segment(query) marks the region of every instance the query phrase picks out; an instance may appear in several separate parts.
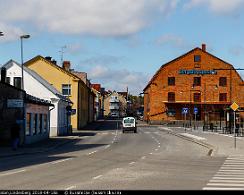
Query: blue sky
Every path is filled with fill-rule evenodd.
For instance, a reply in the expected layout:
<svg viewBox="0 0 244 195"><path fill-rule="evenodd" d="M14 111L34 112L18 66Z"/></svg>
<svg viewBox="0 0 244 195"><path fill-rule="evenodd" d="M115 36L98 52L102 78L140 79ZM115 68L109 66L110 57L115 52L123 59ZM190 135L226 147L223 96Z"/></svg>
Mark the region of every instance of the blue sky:
<svg viewBox="0 0 244 195"><path fill-rule="evenodd" d="M4 34L0 39L0 65L12 59L20 63L20 35L30 34L31 38L24 41L24 61L29 60L37 55L52 56L59 64L61 60L61 48L65 46L62 59L71 61L71 65L75 70L87 72L92 83L100 83L108 90L126 91L127 85L130 93L138 96L154 73L159 69L161 65L183 54L196 47L201 47L202 42L207 45L207 51L220 58L234 65L235 68L244 68L244 0L117 0L12 0L0 0L0 8L1 14L0 29ZM243 75L244 71L239 71Z"/></svg>

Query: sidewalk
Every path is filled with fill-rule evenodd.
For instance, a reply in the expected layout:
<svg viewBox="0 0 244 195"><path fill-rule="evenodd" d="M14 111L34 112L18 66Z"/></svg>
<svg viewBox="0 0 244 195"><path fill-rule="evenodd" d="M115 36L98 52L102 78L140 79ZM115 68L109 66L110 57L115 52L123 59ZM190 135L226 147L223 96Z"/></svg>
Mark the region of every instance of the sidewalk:
<svg viewBox="0 0 244 195"><path fill-rule="evenodd" d="M50 151L67 143L69 143L73 141L81 139L84 136L91 136L92 134L86 131L89 130L98 130L100 126L102 121L98 121L89 124L80 130L74 130L72 131L72 135L67 136L51 137L48 139L31 144L19 147L16 151L12 150L11 146L0 146L0 159L4 157L8 157L22 155L27 154L42 153Z"/></svg>
<svg viewBox="0 0 244 195"><path fill-rule="evenodd" d="M225 134L208 131L203 131L202 127L196 130L188 128L186 130L182 127L167 127L162 126L159 128L162 128L169 131L170 130L175 133L193 140L198 143L201 144L201 143L209 145L213 150L213 155L227 156L231 155L242 156L244 155L244 137L237 137L235 138L233 134ZM236 142L236 146L235 148L235 144Z"/></svg>

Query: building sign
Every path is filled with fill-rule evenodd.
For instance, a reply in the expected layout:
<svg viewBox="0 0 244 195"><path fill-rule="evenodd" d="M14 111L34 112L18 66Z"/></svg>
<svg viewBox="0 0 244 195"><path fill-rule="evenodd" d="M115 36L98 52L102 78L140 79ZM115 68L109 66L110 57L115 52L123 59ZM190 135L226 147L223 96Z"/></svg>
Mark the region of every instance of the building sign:
<svg viewBox="0 0 244 195"><path fill-rule="evenodd" d="M23 105L23 100L21 99L8 99L7 102L7 107L10 108L22 108L24 104Z"/></svg>
<svg viewBox="0 0 244 195"><path fill-rule="evenodd" d="M213 75L217 74L217 71L215 70L181 70L183 69L179 70L179 74L183 74L192 75L192 74L199 75L210 75L208 74Z"/></svg>

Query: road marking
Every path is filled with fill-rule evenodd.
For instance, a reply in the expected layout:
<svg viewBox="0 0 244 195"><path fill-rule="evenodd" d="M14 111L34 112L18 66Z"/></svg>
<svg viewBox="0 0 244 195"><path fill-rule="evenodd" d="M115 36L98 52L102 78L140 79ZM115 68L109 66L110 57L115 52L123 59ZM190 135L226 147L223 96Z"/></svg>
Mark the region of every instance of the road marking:
<svg viewBox="0 0 244 195"><path fill-rule="evenodd" d="M69 158L65 159L52 162L50 163L52 164L56 164L64 162L70 160L74 159L72 158Z"/></svg>
<svg viewBox="0 0 244 195"><path fill-rule="evenodd" d="M204 187L203 190L232 190L230 191L237 190L244 190L244 188L225 188L211 187Z"/></svg>
<svg viewBox="0 0 244 195"><path fill-rule="evenodd" d="M111 145L107 145L106 147L105 145L105 149L109 148L110 146Z"/></svg>
<svg viewBox="0 0 244 195"><path fill-rule="evenodd" d="M76 188L76 186L71 186L65 189L66 190L70 190Z"/></svg>
<svg viewBox="0 0 244 195"><path fill-rule="evenodd" d="M0 175L1 176L6 176L15 174L24 172L27 170L25 169L21 170L5 173L1 174Z"/></svg>
<svg viewBox="0 0 244 195"><path fill-rule="evenodd" d="M142 158L141 156L141 159L145 159L146 157L147 156L143 156Z"/></svg>
<svg viewBox="0 0 244 195"><path fill-rule="evenodd" d="M216 179L227 180L234 180L232 181L237 180L244 180L244 177L233 177L233 175L232 175L228 177L225 177L221 176L223 177L217 176L216 176L211 179L215 179L218 180Z"/></svg>
<svg viewBox="0 0 244 195"><path fill-rule="evenodd" d="M93 154L97 152L97 150L89 153L87 154L89 155Z"/></svg>
<svg viewBox="0 0 244 195"><path fill-rule="evenodd" d="M134 162L132 162L128 164L130 164L131 165L136 163Z"/></svg>
<svg viewBox="0 0 244 195"><path fill-rule="evenodd" d="M229 183L231 184L227 183L209 183L206 185L211 186L227 186L240 187L244 187L244 184L234 183Z"/></svg>
<svg viewBox="0 0 244 195"><path fill-rule="evenodd" d="M151 155L154 153L149 153Z"/></svg>
<svg viewBox="0 0 244 195"><path fill-rule="evenodd" d="M103 176L101 175L97 175L99 176L93 177L93 179L97 179Z"/></svg>

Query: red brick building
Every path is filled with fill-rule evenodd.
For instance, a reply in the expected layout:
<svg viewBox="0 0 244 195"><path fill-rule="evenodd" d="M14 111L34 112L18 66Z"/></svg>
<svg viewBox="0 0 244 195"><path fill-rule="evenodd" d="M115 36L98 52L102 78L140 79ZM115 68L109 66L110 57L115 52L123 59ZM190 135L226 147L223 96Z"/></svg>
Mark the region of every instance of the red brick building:
<svg viewBox="0 0 244 195"><path fill-rule="evenodd" d="M148 120L153 123L161 123L167 121L176 121L185 120L185 118L190 121L195 119L199 121L209 122L210 121L227 121L231 115L228 114L230 105L235 101L242 109L244 106L244 88L243 81L241 77L232 65L211 54L206 51L206 46L204 43L201 48L196 48L177 58L161 66L160 68L152 78L144 89L144 120ZM182 112L183 108L186 108L187 115ZM244 116L239 111L239 120L241 115ZM194 107L197 112L197 114L194 114Z"/></svg>

